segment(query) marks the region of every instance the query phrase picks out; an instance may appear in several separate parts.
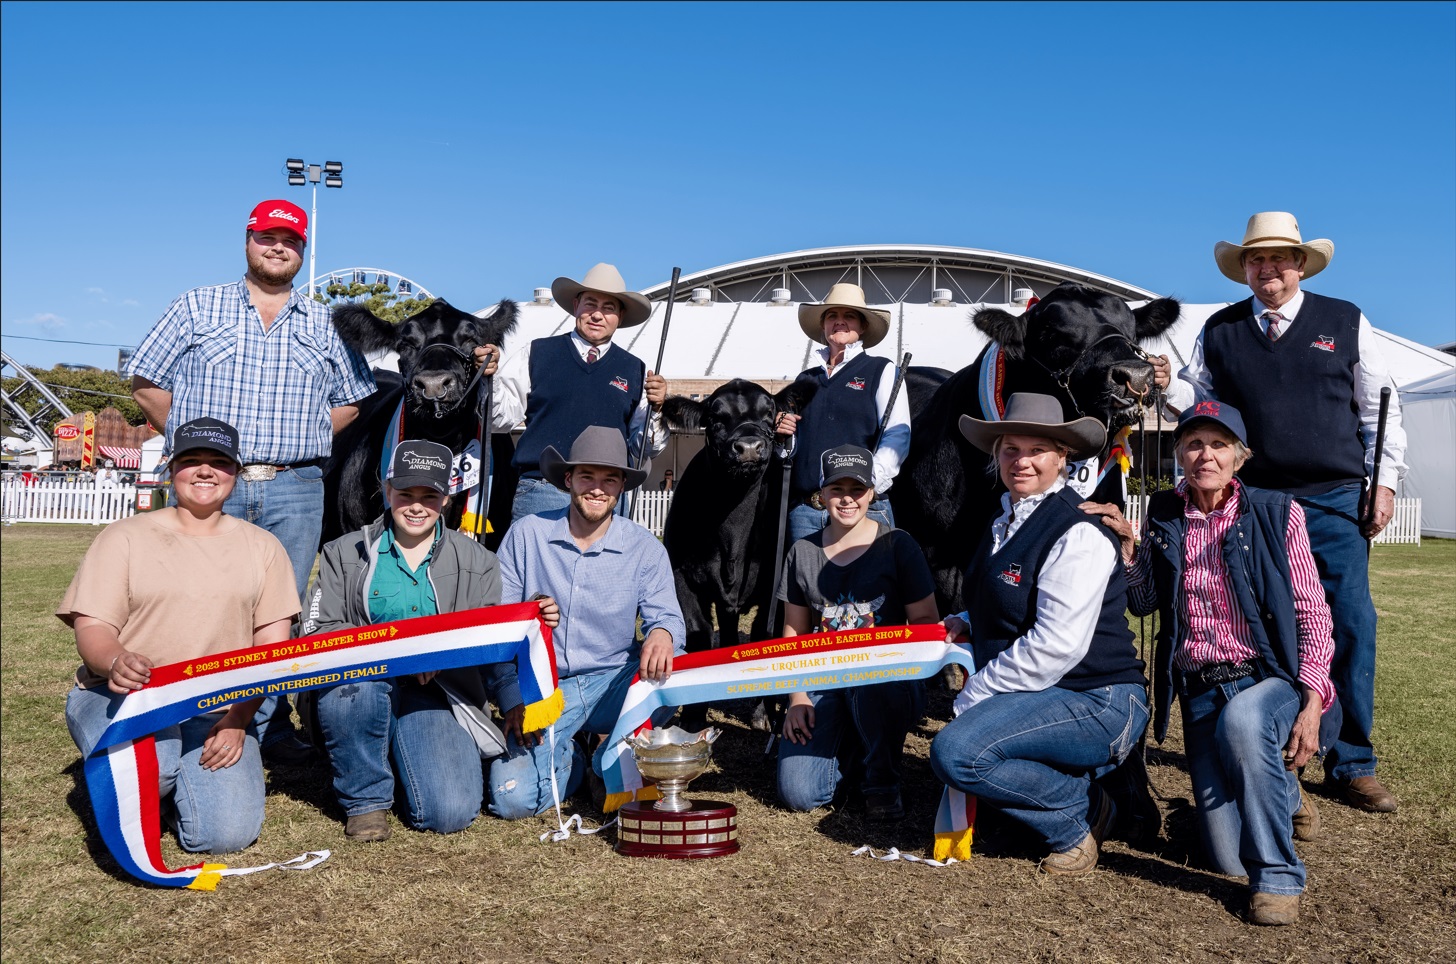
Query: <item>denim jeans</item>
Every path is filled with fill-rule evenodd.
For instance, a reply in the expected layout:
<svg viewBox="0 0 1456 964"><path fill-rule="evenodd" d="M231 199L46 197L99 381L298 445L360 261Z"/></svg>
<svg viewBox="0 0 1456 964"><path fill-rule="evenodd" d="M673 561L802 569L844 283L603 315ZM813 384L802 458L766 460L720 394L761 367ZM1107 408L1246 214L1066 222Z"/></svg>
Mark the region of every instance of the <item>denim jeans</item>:
<svg viewBox="0 0 1456 964"><path fill-rule="evenodd" d="M489 773L489 810L496 815L512 821L542 813L552 807L551 774L554 766L560 798L566 799L580 787L589 764L600 772L600 759L605 747L598 747L593 760L588 761L582 748L573 738L577 733L608 734L617 722L626 693L639 667L635 658L622 667L562 678L558 681L564 697L564 711L555 724L555 758L553 763L551 741L543 731L540 746L520 747L513 735L507 737L507 752L491 762ZM675 713L676 707L662 707L651 715L653 725L661 727Z"/></svg>
<svg viewBox="0 0 1456 964"><path fill-rule="evenodd" d="M522 478L518 481L512 504L512 519L519 519L531 515L567 507L569 503L569 494L542 478Z"/></svg>
<svg viewBox="0 0 1456 964"><path fill-rule="evenodd" d="M412 676L347 684L322 690L317 703L317 715L332 768L335 794L348 816L389 809L400 789L405 808L404 821L414 829L450 833L466 829L480 813L484 787L479 750L469 733L455 721L444 691L432 684L421 686Z"/></svg>
<svg viewBox="0 0 1456 964"><path fill-rule="evenodd" d="M173 813L179 845L187 852L228 853L244 849L258 838L264 818L265 783L258 740L251 724L246 732L241 760L229 767L212 772L199 765L204 741L221 717L219 713L202 714L154 733L154 740L159 772L159 792L164 804L163 811ZM92 688L73 687L67 695L65 712L67 727L83 757L89 756L125 698L112 692L104 685Z"/></svg>
<svg viewBox="0 0 1456 964"><path fill-rule="evenodd" d="M788 517L788 534L786 545L813 534L826 526L828 522L828 510L816 509L802 502L797 505L791 506ZM890 503L887 497L874 499L869 505L867 514L872 518L885 523L889 527L895 527Z"/></svg>
<svg viewBox="0 0 1456 964"><path fill-rule="evenodd" d="M939 780L995 806L1039 833L1054 852L1064 852L1082 841L1090 831L1088 815L1093 772L1126 759L1150 720L1143 685L1128 683L1078 692L1054 686L1038 692L999 693L981 701L954 718L932 741L929 759Z"/></svg>
<svg viewBox="0 0 1456 964"><path fill-rule="evenodd" d="M1232 876L1248 876L1252 891L1282 894L1300 894L1305 886L1305 869L1294 851L1292 816L1301 806L1297 774L1285 768L1282 755L1301 704L1300 693L1286 681L1260 674L1198 690L1191 696L1181 696L1185 748L1205 852L1218 872Z"/></svg>
<svg viewBox="0 0 1456 964"><path fill-rule="evenodd" d="M863 771L860 789L867 795L899 790L900 783L900 762L906 736L923 715L925 700L924 684L915 680L846 688L809 694L815 709L815 722L808 742L800 745L786 739L779 742L778 795L783 804L793 810L806 811L831 804L842 782L841 760L857 755Z"/></svg>
<svg viewBox="0 0 1456 964"><path fill-rule="evenodd" d="M1359 531L1358 510L1362 485L1351 482L1323 495L1298 498L1305 512L1310 545L1332 614L1334 647L1331 676L1343 713L1339 736L1324 758L1325 772L1342 781L1375 774L1377 763L1372 743L1377 618L1369 587L1367 542Z"/></svg>

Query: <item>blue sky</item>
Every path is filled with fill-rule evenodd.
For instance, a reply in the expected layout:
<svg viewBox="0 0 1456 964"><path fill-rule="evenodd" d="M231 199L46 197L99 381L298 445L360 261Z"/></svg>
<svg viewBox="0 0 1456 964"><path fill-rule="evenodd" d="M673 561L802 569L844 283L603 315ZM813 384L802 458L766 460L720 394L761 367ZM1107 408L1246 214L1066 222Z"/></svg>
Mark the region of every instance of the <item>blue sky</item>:
<svg viewBox="0 0 1456 964"><path fill-rule="evenodd" d="M634 287L745 258L820 245L909 242L990 248L1075 265L1198 303L1231 300L1248 292L1219 276L1211 256L1215 240L1238 240L1253 211L1293 210L1307 236L1334 239L1336 259L1308 288L1358 302L1377 325L1430 345L1456 336L1456 4L502 4L4 4L0 38L0 311L6 351L25 362L115 364L115 348L21 340L22 336L134 345L182 290L240 277L244 220L256 201L282 196L308 207L308 189L285 186L285 157L345 163L345 189L319 192L318 269L385 266L470 310L611 260Z"/></svg>

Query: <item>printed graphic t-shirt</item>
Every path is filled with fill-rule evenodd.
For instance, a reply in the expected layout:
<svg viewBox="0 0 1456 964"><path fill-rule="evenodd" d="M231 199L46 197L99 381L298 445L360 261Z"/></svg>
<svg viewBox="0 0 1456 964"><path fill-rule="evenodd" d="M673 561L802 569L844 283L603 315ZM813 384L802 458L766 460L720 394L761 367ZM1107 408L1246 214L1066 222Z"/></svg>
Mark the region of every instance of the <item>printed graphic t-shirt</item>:
<svg viewBox="0 0 1456 964"><path fill-rule="evenodd" d="M905 605L934 593L934 581L920 546L908 533L879 524L875 541L849 565L838 565L829 560L823 549L823 530L796 542L789 551L780 599L807 608L811 615L810 633L906 624Z"/></svg>

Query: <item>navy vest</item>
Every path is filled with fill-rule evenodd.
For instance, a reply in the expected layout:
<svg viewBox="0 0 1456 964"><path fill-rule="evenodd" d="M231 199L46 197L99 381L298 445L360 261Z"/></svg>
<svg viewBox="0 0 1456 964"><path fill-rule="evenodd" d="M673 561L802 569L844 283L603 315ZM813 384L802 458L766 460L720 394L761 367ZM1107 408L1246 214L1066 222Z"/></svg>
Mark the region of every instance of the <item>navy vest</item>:
<svg viewBox="0 0 1456 964"><path fill-rule="evenodd" d="M1265 673L1286 680L1298 690L1298 634L1287 544L1287 531L1292 495L1242 486L1238 514L1220 549L1240 609L1233 617L1245 620ZM1185 637L1175 602L1182 590L1184 539L1186 531L1185 501L1177 492L1166 491L1153 494L1148 505L1148 537L1152 542L1153 577L1160 608L1153 677L1154 699L1154 738L1161 743L1165 735L1174 687L1172 659ZM1336 733L1325 729L1330 723L1337 729L1342 714L1331 708L1322 718L1320 747L1331 744Z"/></svg>
<svg viewBox="0 0 1456 964"><path fill-rule="evenodd" d="M1215 397L1234 405L1244 417L1254 455L1239 473L1241 481L1298 495L1317 495L1365 477L1365 454L1355 397L1354 367L1358 361L1359 308L1350 303L1305 292L1303 305L1288 332L1273 342L1261 330L1252 311L1264 309L1256 299L1231 305L1210 316L1203 331L1204 354Z"/></svg>
<svg viewBox="0 0 1456 964"><path fill-rule="evenodd" d="M540 477L539 464L540 454L548 444L565 458L576 438L586 427L595 425L616 427L630 443L629 425L641 398L645 381L645 363L614 344L590 366L578 352L569 334L533 340L529 362L530 390L527 402L526 428L515 449L513 463L525 477Z"/></svg>
<svg viewBox="0 0 1456 964"><path fill-rule="evenodd" d="M1053 545L1076 524L1092 524L1117 547L1116 538L1108 528L1076 507L1084 500L1069 486L1046 498L997 553L991 555L991 536L989 527L968 570L964 584L968 593L975 593L969 604L972 648L977 668L986 665L1034 626L1038 599L1037 576ZM1133 648L1133 635L1126 620L1127 586L1119 556L1102 598L1101 611L1087 655L1056 684L1061 689L1084 691L1121 683L1144 684L1143 665Z"/></svg>
<svg viewBox="0 0 1456 964"><path fill-rule="evenodd" d="M846 364L830 379L823 367L809 369L799 375L797 381L814 381L818 390L801 414L793 458L792 495L795 502L801 502L819 487L822 453L829 448L849 444L869 448L878 429L880 417L876 402L878 386L883 373L892 367L889 360L863 352Z"/></svg>

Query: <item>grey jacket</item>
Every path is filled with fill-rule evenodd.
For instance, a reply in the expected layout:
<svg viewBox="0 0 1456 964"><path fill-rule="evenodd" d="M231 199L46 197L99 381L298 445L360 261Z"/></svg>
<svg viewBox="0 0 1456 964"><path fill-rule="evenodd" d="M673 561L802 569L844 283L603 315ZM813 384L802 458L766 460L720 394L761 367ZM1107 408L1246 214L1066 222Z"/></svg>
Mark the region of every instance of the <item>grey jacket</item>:
<svg viewBox="0 0 1456 964"><path fill-rule="evenodd" d="M387 513L366 527L330 542L322 549L318 575L310 593L301 633L310 635L367 625L371 623L367 600L380 544L388 521ZM447 528L433 547L427 573L440 614L500 604L501 580L496 555L468 537ZM523 702L514 662L442 671L435 680L489 717L486 691L504 714Z"/></svg>

